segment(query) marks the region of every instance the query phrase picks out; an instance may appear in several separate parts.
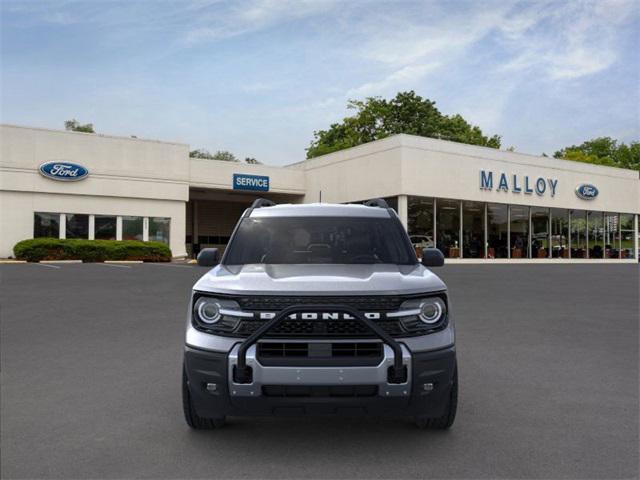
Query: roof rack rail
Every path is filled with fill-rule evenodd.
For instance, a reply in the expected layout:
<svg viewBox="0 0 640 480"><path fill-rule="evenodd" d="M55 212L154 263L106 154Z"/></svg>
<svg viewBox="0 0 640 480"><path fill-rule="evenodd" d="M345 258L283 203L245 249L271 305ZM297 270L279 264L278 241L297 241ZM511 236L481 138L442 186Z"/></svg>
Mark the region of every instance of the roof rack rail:
<svg viewBox="0 0 640 480"><path fill-rule="evenodd" d="M257 208L275 206L276 204L272 201L267 199L261 198L257 198L259 199L254 200L250 208L252 209Z"/></svg>
<svg viewBox="0 0 640 480"><path fill-rule="evenodd" d="M364 205L370 207L378 207L387 209L390 207L389 206L385 200L380 198L375 198L377 199L372 199L365 202Z"/></svg>

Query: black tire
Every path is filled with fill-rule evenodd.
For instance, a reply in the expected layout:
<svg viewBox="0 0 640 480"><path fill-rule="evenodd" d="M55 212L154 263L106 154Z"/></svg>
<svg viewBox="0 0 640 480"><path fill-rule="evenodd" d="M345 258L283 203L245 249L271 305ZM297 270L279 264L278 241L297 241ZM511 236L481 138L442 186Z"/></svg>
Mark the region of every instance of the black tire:
<svg viewBox="0 0 640 480"><path fill-rule="evenodd" d="M225 417L213 418L208 418L200 417L196 412L191 399L189 383L186 373L183 367L182 390L183 411L186 423L193 429L200 430L208 430L222 427L225 422Z"/></svg>
<svg viewBox="0 0 640 480"><path fill-rule="evenodd" d="M416 418L415 422L418 427L422 429L431 429L442 430L449 429L453 424L456 416L458 396L458 378L457 365L456 365L453 376L452 384L447 406L444 415L435 418L421 417Z"/></svg>

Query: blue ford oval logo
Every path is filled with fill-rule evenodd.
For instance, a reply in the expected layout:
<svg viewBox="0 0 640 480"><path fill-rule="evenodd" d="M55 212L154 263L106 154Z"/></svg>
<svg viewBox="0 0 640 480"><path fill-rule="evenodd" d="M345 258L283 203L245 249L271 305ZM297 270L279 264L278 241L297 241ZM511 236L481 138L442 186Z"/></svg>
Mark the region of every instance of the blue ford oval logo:
<svg viewBox="0 0 640 480"><path fill-rule="evenodd" d="M55 180L64 181L76 181L81 180L88 176L89 172L85 167L71 162L61 161L52 161L42 164L39 168L40 173L44 176Z"/></svg>
<svg viewBox="0 0 640 480"><path fill-rule="evenodd" d="M580 198L587 200L591 200L597 197L598 193L599 193L598 189L594 186L589 184L581 184L576 189L576 195Z"/></svg>

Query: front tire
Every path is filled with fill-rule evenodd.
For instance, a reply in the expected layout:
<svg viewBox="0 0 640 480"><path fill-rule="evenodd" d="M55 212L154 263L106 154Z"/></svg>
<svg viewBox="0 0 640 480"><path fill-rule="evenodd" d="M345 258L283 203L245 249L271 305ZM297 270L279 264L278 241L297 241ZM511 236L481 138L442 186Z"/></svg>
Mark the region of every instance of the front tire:
<svg viewBox="0 0 640 480"><path fill-rule="evenodd" d="M208 430L222 427L225 422L225 417L213 418L208 418L200 417L195 410L191 397L190 388L185 369L183 367L182 386L182 394L183 410L186 423L193 429L200 430Z"/></svg>
<svg viewBox="0 0 640 480"><path fill-rule="evenodd" d="M453 424L456 416L458 396L458 379L457 364L454 371L449 397L445 411L445 413L440 417L433 418L421 417L416 418L415 422L418 427L422 429L426 429L445 430L450 428Z"/></svg>

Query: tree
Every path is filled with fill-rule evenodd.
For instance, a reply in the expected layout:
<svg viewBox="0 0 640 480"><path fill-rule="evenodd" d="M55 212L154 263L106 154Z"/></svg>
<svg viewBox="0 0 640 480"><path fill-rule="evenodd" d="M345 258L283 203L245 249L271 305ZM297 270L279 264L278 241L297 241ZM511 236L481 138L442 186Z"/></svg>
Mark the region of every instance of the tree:
<svg viewBox="0 0 640 480"><path fill-rule="evenodd" d="M211 154L208 150L204 149L198 149L190 151L190 158L196 158L214 160L229 161L234 162L238 162L238 160L231 152L225 151L218 151L214 154Z"/></svg>
<svg viewBox="0 0 640 480"><path fill-rule="evenodd" d="M262 162L261 162L256 159L252 157L246 157L245 159L245 163L248 164L262 164Z"/></svg>
<svg viewBox="0 0 640 480"><path fill-rule="evenodd" d="M410 134L496 148L500 148L501 137L497 135L490 137L485 136L479 127L470 124L460 115L445 116L435 106L435 102L416 95L414 91L398 92L395 98L388 100L378 97L369 97L364 100L349 100L347 107L356 111L355 115L344 118L341 123L334 123L326 130L314 131L314 137L307 151L307 158L315 157L401 133Z"/></svg>
<svg viewBox="0 0 640 480"><path fill-rule="evenodd" d="M94 129L93 124L90 123L82 125L75 119L71 119L73 120L68 120L64 122L65 128L68 131L80 132L89 133L95 133Z"/></svg>
<svg viewBox="0 0 640 480"><path fill-rule="evenodd" d="M608 137L600 137L583 142L581 145L573 145L562 149L554 153L554 158L560 158L574 161L636 170L640 171L640 141L633 141L628 145Z"/></svg>

